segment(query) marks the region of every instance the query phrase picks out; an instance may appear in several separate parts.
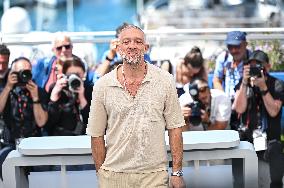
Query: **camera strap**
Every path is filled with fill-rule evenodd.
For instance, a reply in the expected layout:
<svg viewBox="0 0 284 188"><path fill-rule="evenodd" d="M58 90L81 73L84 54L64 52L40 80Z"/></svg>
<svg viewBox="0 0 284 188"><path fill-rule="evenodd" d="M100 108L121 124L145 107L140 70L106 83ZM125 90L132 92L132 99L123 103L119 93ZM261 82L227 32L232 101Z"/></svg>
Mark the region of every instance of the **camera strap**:
<svg viewBox="0 0 284 188"><path fill-rule="evenodd" d="M19 88L20 87L17 87L13 89L12 94L12 98L14 95L14 100L16 100L17 108L16 108L18 112L20 120L22 121L24 120L24 116L25 112L28 107L28 102L30 97L30 93L27 90ZM16 115L15 113L14 115Z"/></svg>

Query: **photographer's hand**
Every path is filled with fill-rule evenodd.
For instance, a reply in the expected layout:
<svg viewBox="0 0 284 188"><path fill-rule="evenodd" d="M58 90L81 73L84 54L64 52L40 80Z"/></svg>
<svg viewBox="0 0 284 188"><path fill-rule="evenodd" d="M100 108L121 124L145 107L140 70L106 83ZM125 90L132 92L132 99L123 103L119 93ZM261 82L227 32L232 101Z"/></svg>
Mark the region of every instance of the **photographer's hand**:
<svg viewBox="0 0 284 188"><path fill-rule="evenodd" d="M38 86L31 80L30 79L26 85L26 87L29 91L31 95L33 101L39 101L38 90Z"/></svg>
<svg viewBox="0 0 284 188"><path fill-rule="evenodd" d="M181 106L183 116L186 118L189 118L187 117L191 116L191 112L192 114L191 109L189 106L183 106L182 108Z"/></svg>
<svg viewBox="0 0 284 188"><path fill-rule="evenodd" d="M268 89L266 84L265 77L262 69L261 72L261 77L258 77L254 79L254 85L258 87L260 87L258 88L262 91L264 91Z"/></svg>
<svg viewBox="0 0 284 188"><path fill-rule="evenodd" d="M8 76L7 82L4 88L0 94L0 113L2 113L4 109L9 96L10 91L13 89L14 85L14 84L18 82L17 75L15 74L10 72Z"/></svg>
<svg viewBox="0 0 284 188"><path fill-rule="evenodd" d="M75 91L77 94L78 92L78 97L80 108L82 109L87 105L87 101L85 97L85 93L84 95L85 92L84 83L81 81L80 87L76 90Z"/></svg>
<svg viewBox="0 0 284 188"><path fill-rule="evenodd" d="M10 72L8 76L7 82L5 87L9 90L9 91L13 89L14 85L18 82L18 78L16 74L12 72Z"/></svg>
<svg viewBox="0 0 284 188"><path fill-rule="evenodd" d="M210 124L208 123L210 123L210 119L209 114L208 112L202 109L201 110L201 115L202 123Z"/></svg>
<svg viewBox="0 0 284 188"><path fill-rule="evenodd" d="M67 86L67 79L63 76L65 75L61 74L60 75L59 74L55 85L53 89L52 90L50 97L50 100L55 102L56 100L57 102L60 97L60 92L61 92L63 88Z"/></svg>

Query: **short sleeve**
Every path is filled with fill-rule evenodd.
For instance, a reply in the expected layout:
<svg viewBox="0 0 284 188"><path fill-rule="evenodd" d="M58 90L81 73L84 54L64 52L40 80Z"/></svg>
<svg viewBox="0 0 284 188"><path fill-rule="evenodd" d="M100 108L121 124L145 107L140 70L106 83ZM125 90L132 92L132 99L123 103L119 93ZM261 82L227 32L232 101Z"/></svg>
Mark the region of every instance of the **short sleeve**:
<svg viewBox="0 0 284 188"><path fill-rule="evenodd" d="M228 97L224 95L220 96L219 96L217 100L215 102L215 108L217 108L216 111L216 120L219 121L229 121L231 114L231 102L229 98L230 97Z"/></svg>
<svg viewBox="0 0 284 188"><path fill-rule="evenodd" d="M224 77L224 73L223 68L224 70L224 64L226 53L227 52L224 52L222 53L217 57L215 67L214 73L214 77L216 77L220 79L222 79Z"/></svg>
<svg viewBox="0 0 284 188"><path fill-rule="evenodd" d="M167 129L171 129L181 127L185 125L184 119L182 113L178 98L177 93L177 91L175 85L174 79L171 75L171 81L170 81L167 93L165 104L164 115L166 123L166 127Z"/></svg>
<svg viewBox="0 0 284 188"><path fill-rule="evenodd" d="M92 97L89 115L88 124L86 129L86 133L91 136L93 137L97 137L102 136L105 134L105 130L107 125L107 115L104 103L104 87L101 87L100 84L95 84L95 85L93 88Z"/></svg>
<svg viewBox="0 0 284 188"><path fill-rule="evenodd" d="M282 105L284 105L284 82L281 80L276 79L275 84L275 97L276 99L280 99L282 101Z"/></svg>

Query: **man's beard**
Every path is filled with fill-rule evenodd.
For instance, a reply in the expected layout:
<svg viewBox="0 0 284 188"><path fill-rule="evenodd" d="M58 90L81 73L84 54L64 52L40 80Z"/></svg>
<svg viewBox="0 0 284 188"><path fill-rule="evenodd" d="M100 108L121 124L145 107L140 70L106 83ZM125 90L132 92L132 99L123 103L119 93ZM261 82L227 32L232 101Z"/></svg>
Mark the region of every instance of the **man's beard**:
<svg viewBox="0 0 284 188"><path fill-rule="evenodd" d="M141 62L142 64L143 56L145 54L141 53L136 53L135 56L128 56L126 53L122 52L121 51L121 56L124 62L125 62L130 65L135 66L139 65Z"/></svg>

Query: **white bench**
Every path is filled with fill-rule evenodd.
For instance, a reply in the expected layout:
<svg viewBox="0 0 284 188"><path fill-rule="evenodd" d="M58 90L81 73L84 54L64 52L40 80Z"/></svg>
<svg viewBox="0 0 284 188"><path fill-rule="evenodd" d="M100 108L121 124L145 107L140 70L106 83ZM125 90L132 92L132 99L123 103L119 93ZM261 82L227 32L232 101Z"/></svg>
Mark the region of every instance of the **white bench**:
<svg viewBox="0 0 284 188"><path fill-rule="evenodd" d="M86 136L66 137L63 136L59 137L50 137L28 138L24 139L19 146L19 149L11 152L7 157L3 164L3 182L5 187L10 188L28 188L28 183L26 178L20 166L56 165L61 165L61 182L62 188L66 187L66 170L65 165L70 165L93 164L90 146L90 137ZM183 133L184 147L184 161L220 159L228 159L230 158L243 161L243 166L240 176L244 186L248 188L257 187L258 183L258 160L252 145L247 142L239 142L238 132L227 130L223 131L203 131L199 132L195 131ZM166 141L167 149L169 152L168 138L166 135ZM233 172L236 167L233 162ZM171 160L171 156L169 154L169 160ZM233 173L234 177L237 177L235 173Z"/></svg>

